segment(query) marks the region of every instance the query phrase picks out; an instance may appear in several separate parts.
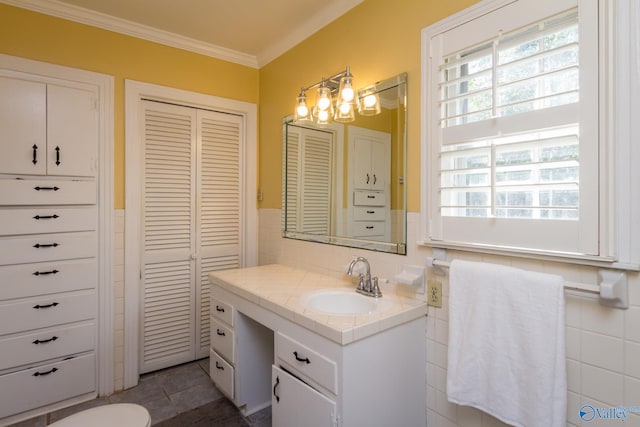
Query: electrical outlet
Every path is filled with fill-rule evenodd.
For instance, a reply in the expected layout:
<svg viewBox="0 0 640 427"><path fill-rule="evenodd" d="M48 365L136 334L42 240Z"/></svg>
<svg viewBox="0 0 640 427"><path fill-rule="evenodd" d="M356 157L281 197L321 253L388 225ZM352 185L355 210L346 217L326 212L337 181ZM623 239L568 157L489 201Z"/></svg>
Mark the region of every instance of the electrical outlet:
<svg viewBox="0 0 640 427"><path fill-rule="evenodd" d="M428 292L427 296L428 300L428 305L438 308L442 308L442 282L434 280L428 280Z"/></svg>

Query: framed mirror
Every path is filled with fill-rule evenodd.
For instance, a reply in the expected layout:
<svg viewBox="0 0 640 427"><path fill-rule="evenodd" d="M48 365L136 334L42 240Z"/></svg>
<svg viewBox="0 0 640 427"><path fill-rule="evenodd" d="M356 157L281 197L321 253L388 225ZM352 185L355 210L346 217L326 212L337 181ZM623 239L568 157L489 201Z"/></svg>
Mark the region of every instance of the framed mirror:
<svg viewBox="0 0 640 427"><path fill-rule="evenodd" d="M404 73L359 90L358 95L360 103L375 101L379 106L356 115L355 121L348 123L332 123L321 125L308 121L297 123L291 115L283 120L283 204L282 227L283 237L406 255L406 197L405 182L407 137L406 84L407 77Z"/></svg>

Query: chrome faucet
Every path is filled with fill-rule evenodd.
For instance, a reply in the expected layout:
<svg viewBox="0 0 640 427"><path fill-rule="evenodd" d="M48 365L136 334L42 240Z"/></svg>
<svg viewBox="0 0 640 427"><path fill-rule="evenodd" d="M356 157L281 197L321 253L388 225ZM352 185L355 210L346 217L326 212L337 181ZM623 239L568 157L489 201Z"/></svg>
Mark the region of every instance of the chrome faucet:
<svg viewBox="0 0 640 427"><path fill-rule="evenodd" d="M366 274L359 274L359 280L356 292L369 296L377 298L383 296L379 288L378 279L377 277L371 277L370 269L370 265L367 259L363 257L358 257L350 262L347 273L350 276L352 276L354 267L360 262L364 263L366 267Z"/></svg>

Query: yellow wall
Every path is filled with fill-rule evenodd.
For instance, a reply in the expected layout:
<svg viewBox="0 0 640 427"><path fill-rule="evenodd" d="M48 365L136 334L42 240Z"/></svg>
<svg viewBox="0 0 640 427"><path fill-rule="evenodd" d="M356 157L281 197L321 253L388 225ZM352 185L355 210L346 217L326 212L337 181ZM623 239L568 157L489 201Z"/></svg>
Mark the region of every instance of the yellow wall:
<svg viewBox="0 0 640 427"><path fill-rule="evenodd" d="M443 1L439 0L365 0L364 2L283 55L260 69L260 169L259 182L265 198L259 206L265 208L281 208L281 171L282 118L293 113L293 105L300 88L316 82L325 77L343 70L346 65L350 65L358 88L403 72L408 72L408 141L406 185L408 198L407 205L410 211L420 211L420 48L422 28L473 4L476 0Z"/></svg>
<svg viewBox="0 0 640 427"><path fill-rule="evenodd" d="M254 103L258 103L258 70L108 31L0 4L0 52L6 54L112 75L115 81L115 127L114 131L115 147L115 209L124 208L124 80L130 79Z"/></svg>

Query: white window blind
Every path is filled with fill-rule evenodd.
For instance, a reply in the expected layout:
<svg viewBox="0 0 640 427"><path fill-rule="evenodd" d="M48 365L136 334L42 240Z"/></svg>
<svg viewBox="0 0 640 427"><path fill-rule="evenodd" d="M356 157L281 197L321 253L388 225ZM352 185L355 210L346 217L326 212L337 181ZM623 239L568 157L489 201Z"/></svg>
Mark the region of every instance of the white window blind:
<svg viewBox="0 0 640 427"><path fill-rule="evenodd" d="M596 255L598 250L598 223L597 46L597 12L597 2L589 0L550 14L540 7L533 16L527 12L534 4L528 0L520 0L432 38L430 43L431 65L431 128L432 166L436 172L433 181L430 239L450 242ZM479 42L471 28L475 26L488 33L494 25L493 35ZM517 15L520 21L505 29L512 17Z"/></svg>

